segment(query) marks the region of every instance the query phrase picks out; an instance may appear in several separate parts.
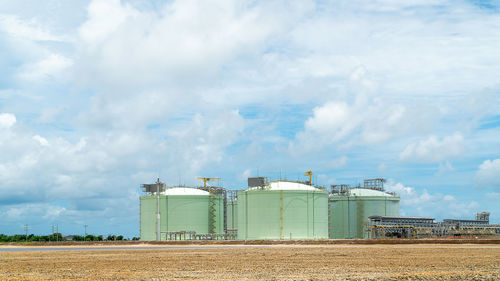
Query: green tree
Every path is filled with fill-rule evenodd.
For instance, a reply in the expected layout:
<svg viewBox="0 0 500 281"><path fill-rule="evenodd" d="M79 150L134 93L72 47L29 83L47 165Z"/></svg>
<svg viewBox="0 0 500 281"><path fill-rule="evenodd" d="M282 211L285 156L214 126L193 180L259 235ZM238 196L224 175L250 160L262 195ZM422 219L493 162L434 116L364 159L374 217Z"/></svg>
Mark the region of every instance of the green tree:
<svg viewBox="0 0 500 281"><path fill-rule="evenodd" d="M96 239L97 238L93 235L89 234L85 237L85 241L95 241Z"/></svg>

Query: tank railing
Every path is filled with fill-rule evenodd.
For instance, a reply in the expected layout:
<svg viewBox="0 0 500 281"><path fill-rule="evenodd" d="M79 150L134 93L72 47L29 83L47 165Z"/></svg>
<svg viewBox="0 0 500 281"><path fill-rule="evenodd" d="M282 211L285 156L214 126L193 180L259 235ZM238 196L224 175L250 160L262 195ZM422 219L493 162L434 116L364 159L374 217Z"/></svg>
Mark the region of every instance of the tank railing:
<svg viewBox="0 0 500 281"><path fill-rule="evenodd" d="M365 179L364 182L364 188L368 189L372 189L382 191L384 191L384 183L388 181L387 180L383 178L375 178L371 179Z"/></svg>
<svg viewBox="0 0 500 281"><path fill-rule="evenodd" d="M209 192L213 194L221 195L225 195L227 191L227 189L223 187L217 186L200 186L196 188L202 190Z"/></svg>
<svg viewBox="0 0 500 281"><path fill-rule="evenodd" d="M347 196L350 195L350 191L346 190L348 191L340 191L334 190L330 192L330 194L337 195L343 195Z"/></svg>
<svg viewBox="0 0 500 281"><path fill-rule="evenodd" d="M330 194L337 195L349 196L351 194L351 190L360 188L364 189L375 190L384 192L393 196L397 196L396 192L385 191L384 188L370 186L366 185L362 187L360 185L356 186L351 186L347 184L333 184L330 186L331 188Z"/></svg>
<svg viewBox="0 0 500 281"><path fill-rule="evenodd" d="M231 228L233 229L227 229L226 236L227 234L228 239L225 240L235 240L237 236L238 230L235 228Z"/></svg>
<svg viewBox="0 0 500 281"><path fill-rule="evenodd" d="M331 186L331 190L330 194L339 195L349 195L350 193L350 185L346 184L332 184Z"/></svg>
<svg viewBox="0 0 500 281"><path fill-rule="evenodd" d="M192 187L185 184L179 184L175 185L167 186L166 189L179 188L192 188Z"/></svg>
<svg viewBox="0 0 500 281"><path fill-rule="evenodd" d="M235 240L236 238L237 237L232 235L225 233L227 234L218 234L210 233L208 234L196 234L195 236L195 240Z"/></svg>
<svg viewBox="0 0 500 281"><path fill-rule="evenodd" d="M227 194L226 194L228 202L229 201L234 201L238 199L238 197L237 192L240 190L227 190Z"/></svg>
<svg viewBox="0 0 500 281"><path fill-rule="evenodd" d="M194 240L196 233L195 231L179 231L177 232L160 232L165 235L166 240Z"/></svg>
<svg viewBox="0 0 500 281"><path fill-rule="evenodd" d="M161 232L161 234L164 234L165 240L169 241L173 241L196 240L235 240L237 236L237 230L236 229L232 230L228 230L228 232L223 234L211 233L201 233L199 234L194 231L187 231L167 232Z"/></svg>

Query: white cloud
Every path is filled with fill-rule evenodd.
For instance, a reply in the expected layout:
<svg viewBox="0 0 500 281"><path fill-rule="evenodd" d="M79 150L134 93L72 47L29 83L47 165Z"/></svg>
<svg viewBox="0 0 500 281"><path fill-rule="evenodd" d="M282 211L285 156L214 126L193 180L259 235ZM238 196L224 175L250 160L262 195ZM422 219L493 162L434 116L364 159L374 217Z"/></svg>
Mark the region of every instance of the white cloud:
<svg viewBox="0 0 500 281"><path fill-rule="evenodd" d="M500 192L490 192L485 194L486 199L491 200L500 200Z"/></svg>
<svg viewBox="0 0 500 281"><path fill-rule="evenodd" d="M46 138L28 131L20 130L13 131L8 134L0 134L0 141L2 152L0 156L0 202L8 202L8 205L33 201L47 203L64 199L69 205L66 209L75 211L74 208L86 208L90 206L95 209L108 200L125 200L128 191L136 190L140 183L135 178L138 172L151 175L151 171L161 172L161 176L167 178L170 183L175 182L179 176L189 183L195 183L195 176L200 176L200 172L213 164L217 165L223 161L227 147L238 141L245 122L237 110L207 116L199 114L177 128L168 128L169 138L157 139L153 133L143 129L140 133L123 130L113 130L104 134L92 135L72 141L59 137ZM105 201L99 203L95 197ZM54 214L61 210L54 208ZM135 204L135 198L129 204ZM11 186L17 186L14 191Z"/></svg>
<svg viewBox="0 0 500 281"><path fill-rule="evenodd" d="M62 111L62 108L52 107L48 108L46 108L42 110L39 117L37 121L41 123L48 123L53 122L57 119L54 118Z"/></svg>
<svg viewBox="0 0 500 281"><path fill-rule="evenodd" d="M326 68L330 70L330 74L345 74L346 69L351 69L361 63L368 69L377 69L377 79L387 82L383 89L402 95L418 96L433 93L451 93L455 91L461 92L490 86L495 87L495 83L489 66L477 64L480 57L486 60L491 59L498 62L500 57L491 53L499 47L500 43L497 39L499 34L499 13L481 12L465 2L460 3L444 2L438 5L427 4L421 5L399 5L395 3L375 4L370 5L354 1L331 6L331 13L312 18L297 26L293 31L294 43L308 50L306 57L300 60L306 63L300 67L307 71ZM466 67L472 65L478 66L474 70ZM444 10L450 12L445 15L439 12ZM493 66L497 71L499 66ZM384 11L379 11L382 6Z"/></svg>
<svg viewBox="0 0 500 281"><path fill-rule="evenodd" d="M89 19L80 28L80 35L84 41L88 43L91 48L96 48L97 45L109 38L111 33L113 32L130 17L138 16L139 12L134 10L130 5L126 4L122 5L120 0L103 0L99 1L91 1L87 9Z"/></svg>
<svg viewBox="0 0 500 281"><path fill-rule="evenodd" d="M237 110L220 113L214 116L206 116L199 114L195 115L192 120L181 129L172 131L170 134L174 139L172 145L177 148L176 155L173 155L173 162L182 169L184 177L191 178L195 178L202 168L211 163L218 163L222 162L225 148L238 140L244 128L244 119L240 116Z"/></svg>
<svg viewBox="0 0 500 281"><path fill-rule="evenodd" d="M322 106L313 109L313 117L310 117L305 123L305 131L314 132L317 136L326 139L322 141L334 141L345 138L347 136L356 128L359 121L352 109L344 102L329 102Z"/></svg>
<svg viewBox="0 0 500 281"><path fill-rule="evenodd" d="M399 155L400 160L414 162L438 162L462 155L464 148L464 138L462 134L458 132L454 134L440 139L435 136L430 136L428 139L409 144Z"/></svg>
<svg viewBox="0 0 500 281"><path fill-rule="evenodd" d="M357 67L350 75L350 87L346 90L350 91L352 102L340 101L329 101L313 109L313 115L305 121L303 131L297 133L295 142L290 145L293 150L297 146L312 150L319 150L334 143L340 143L349 146L353 144L376 144L409 134L417 134L428 130L433 116L432 109L424 108L414 105L411 109L401 104L388 101L378 95L378 87L364 67ZM415 120L414 115L420 116L420 120Z"/></svg>
<svg viewBox="0 0 500 281"><path fill-rule="evenodd" d="M486 160L479 166L477 171L475 175L476 185L480 187L492 188L500 190L500 159L495 159L491 160Z"/></svg>
<svg viewBox="0 0 500 281"><path fill-rule="evenodd" d="M34 135L36 136L33 136L33 139L37 141L42 146L47 146L49 144L47 140L47 139L44 138L38 135Z"/></svg>
<svg viewBox="0 0 500 281"><path fill-rule="evenodd" d="M247 181L248 178L252 176L252 170L250 169L245 169L247 170L243 171L239 177L240 181L244 181L243 182Z"/></svg>
<svg viewBox="0 0 500 281"><path fill-rule="evenodd" d="M33 136L32 132L21 130L23 131L14 131L9 134L0 134L0 140L2 151L0 155L0 201L7 200L11 204L27 201L68 200L96 196L117 191L119 184L114 187L103 188L113 181L123 176L113 175L115 171L124 171L133 166L138 166L141 161L133 161L135 157L144 153L144 149L155 144L145 135L132 135L122 132L115 132L102 136L93 136L71 142L59 137L45 138L37 134ZM61 175L71 176L72 184L68 184ZM15 190L11 190L13 186L17 186ZM122 196L118 193L117 197Z"/></svg>
<svg viewBox="0 0 500 281"><path fill-rule="evenodd" d="M12 36L20 38L29 40L42 41L57 41L55 42L65 41L64 37L57 36L53 34L39 23L37 21L35 18L26 21L21 19L15 15L7 15L3 14L5 15L0 15L0 29Z"/></svg>
<svg viewBox="0 0 500 281"><path fill-rule="evenodd" d="M440 163L438 169L438 170L436 174L439 175L445 174L445 173L454 171L455 169L449 161L445 161L444 163Z"/></svg>
<svg viewBox="0 0 500 281"><path fill-rule="evenodd" d="M346 165L348 160L349 159L345 156L341 156L343 157L335 158L333 159L328 162L325 166L327 168L333 169L337 169L342 167Z"/></svg>
<svg viewBox="0 0 500 281"><path fill-rule="evenodd" d="M455 199L455 197L451 195L445 195L443 198L444 201L454 201Z"/></svg>
<svg viewBox="0 0 500 281"><path fill-rule="evenodd" d="M37 62L33 63L29 63L23 66L19 71L18 75L21 79L29 81L37 81L44 80L50 78L59 78L63 72L65 70L72 65L72 60L68 58L58 54L52 54L47 57Z"/></svg>
<svg viewBox="0 0 500 281"><path fill-rule="evenodd" d="M397 183L390 178L385 186L386 191L394 192L400 196L400 215L405 216L417 216L434 217L438 216L439 219L448 218L469 218L473 217L475 212L480 211L480 204L475 201L468 201L466 202L458 200L451 194L431 193L424 189L423 191L419 191L412 187L405 186L401 183Z"/></svg>
<svg viewBox="0 0 500 281"><path fill-rule="evenodd" d="M245 52L254 52L259 49L259 45L275 31L282 26L280 15L263 8L263 4L247 5L224 0L207 2L203 1L174 1L166 4L157 11L141 11L134 7L116 0L91 1L88 11L88 19L81 27L79 32L81 40L81 74L86 76L90 83L98 83L120 85L124 83L128 85L167 84L173 81L185 81L189 85L194 77L199 77L197 84L202 80L200 76L213 76L221 64L230 60L237 54Z"/></svg>
<svg viewBox="0 0 500 281"><path fill-rule="evenodd" d="M16 118L14 114L6 113L1 113L0 116L0 129L7 129L13 126L16 122Z"/></svg>
<svg viewBox="0 0 500 281"><path fill-rule="evenodd" d="M334 174L340 178L352 177L352 170L371 172L384 159L378 170L385 173L401 172L425 182L420 170L403 165L396 167L389 162L406 147L405 162L438 162L442 177L450 176L447 170L465 170L462 161L448 162L463 153L466 135L468 145L479 146L477 139L486 137L473 129L479 120L498 113L497 75L500 71L500 17L498 13L474 8L471 3L440 1L377 1L370 4L353 1L326 4L302 1L167 1L161 2L103 0L91 1L86 12L76 4L55 17L49 10L48 22L38 15L5 15L0 17L0 30L6 44L1 44L1 84L14 89L0 91L1 111L23 113L23 126L16 126L15 119L0 117L0 201L14 207L12 214L20 214L18 202L28 200L44 202L45 206L37 207L35 221L43 217L51 200L62 200L67 206L53 209L53 214L74 222L92 216L100 219L99 225L108 225L109 212L130 219L130 226L137 223L137 185L160 176L169 182L184 181L190 184L200 172L221 173L229 187L239 186L239 175L249 167L265 172L268 167L326 165L343 168ZM468 211L473 207L458 201L456 194L439 194L439 188L428 192L401 186L401 193L407 192L403 211L414 215L441 212L438 200ZM291 162L284 146L290 143L291 151L318 152ZM491 136L481 141L481 155L492 155L494 140ZM485 170L478 169L477 175L491 186L493 180ZM461 138L443 137L443 129L459 132ZM319 171L318 178L327 184L335 179ZM487 99L477 96L482 90L491 92ZM473 98L470 103L464 97L466 92ZM39 116L38 122L32 122L32 116ZM9 207L0 207L2 215Z"/></svg>
<svg viewBox="0 0 500 281"><path fill-rule="evenodd" d="M79 116L83 122L88 123L91 127L98 128L124 130L138 130L143 128L151 123L161 123L166 121L172 114L178 110L175 106L183 106L179 100L172 97L171 92L147 91L142 91L133 95L127 95L116 97L114 93L110 93L106 92L95 96L90 99L90 110ZM178 99L185 99L184 97Z"/></svg>

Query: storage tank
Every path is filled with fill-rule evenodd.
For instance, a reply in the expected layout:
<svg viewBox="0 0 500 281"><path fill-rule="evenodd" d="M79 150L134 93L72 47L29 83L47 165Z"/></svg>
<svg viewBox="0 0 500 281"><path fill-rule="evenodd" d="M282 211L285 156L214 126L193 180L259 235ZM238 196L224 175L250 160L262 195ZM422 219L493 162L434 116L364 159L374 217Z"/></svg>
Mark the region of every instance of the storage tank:
<svg viewBox="0 0 500 281"><path fill-rule="evenodd" d="M364 238L368 237L365 229L369 222L369 216L373 216L377 215L384 216L399 216L399 204L400 198L393 193L386 192L382 190L369 189L365 188L353 188L341 193L330 194L329 199L329 238Z"/></svg>
<svg viewBox="0 0 500 281"><path fill-rule="evenodd" d="M276 181L268 183L260 187L253 187L246 190L238 192L237 217L238 239L242 240L257 239L319 239L328 237L328 195L327 191L316 188L312 186L297 182L285 181Z"/></svg>
<svg viewBox="0 0 500 281"><path fill-rule="evenodd" d="M161 232L195 231L198 234L207 234L211 233L224 234L224 228L223 197L219 195L212 195L208 192L194 188L180 187L166 189L166 191L160 193L160 216ZM140 197L140 230L141 240L156 240L156 226L157 198L155 193L151 193ZM161 240L165 240L167 235L161 234Z"/></svg>

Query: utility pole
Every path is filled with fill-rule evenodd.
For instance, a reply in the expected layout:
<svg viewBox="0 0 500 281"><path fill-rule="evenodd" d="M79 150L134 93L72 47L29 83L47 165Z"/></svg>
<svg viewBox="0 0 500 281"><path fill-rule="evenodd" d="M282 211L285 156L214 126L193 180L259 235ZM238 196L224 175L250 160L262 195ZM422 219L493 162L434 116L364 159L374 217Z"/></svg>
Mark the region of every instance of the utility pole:
<svg viewBox="0 0 500 281"><path fill-rule="evenodd" d="M85 241L87 234L87 229L88 225L85 224L84 226L85 230L85 234L84 239Z"/></svg>
<svg viewBox="0 0 500 281"><path fill-rule="evenodd" d="M161 217L160 212L160 183L161 185L159 178L157 178L157 183L156 181L157 189L157 210L156 233L156 240L159 241L161 240L161 226L160 221Z"/></svg>
<svg viewBox="0 0 500 281"><path fill-rule="evenodd" d="M58 237L59 233L58 228L58 224L56 224L56 240L58 243Z"/></svg>
<svg viewBox="0 0 500 281"><path fill-rule="evenodd" d="M25 232L26 236L26 243L28 240L28 224L25 224L24 227Z"/></svg>

